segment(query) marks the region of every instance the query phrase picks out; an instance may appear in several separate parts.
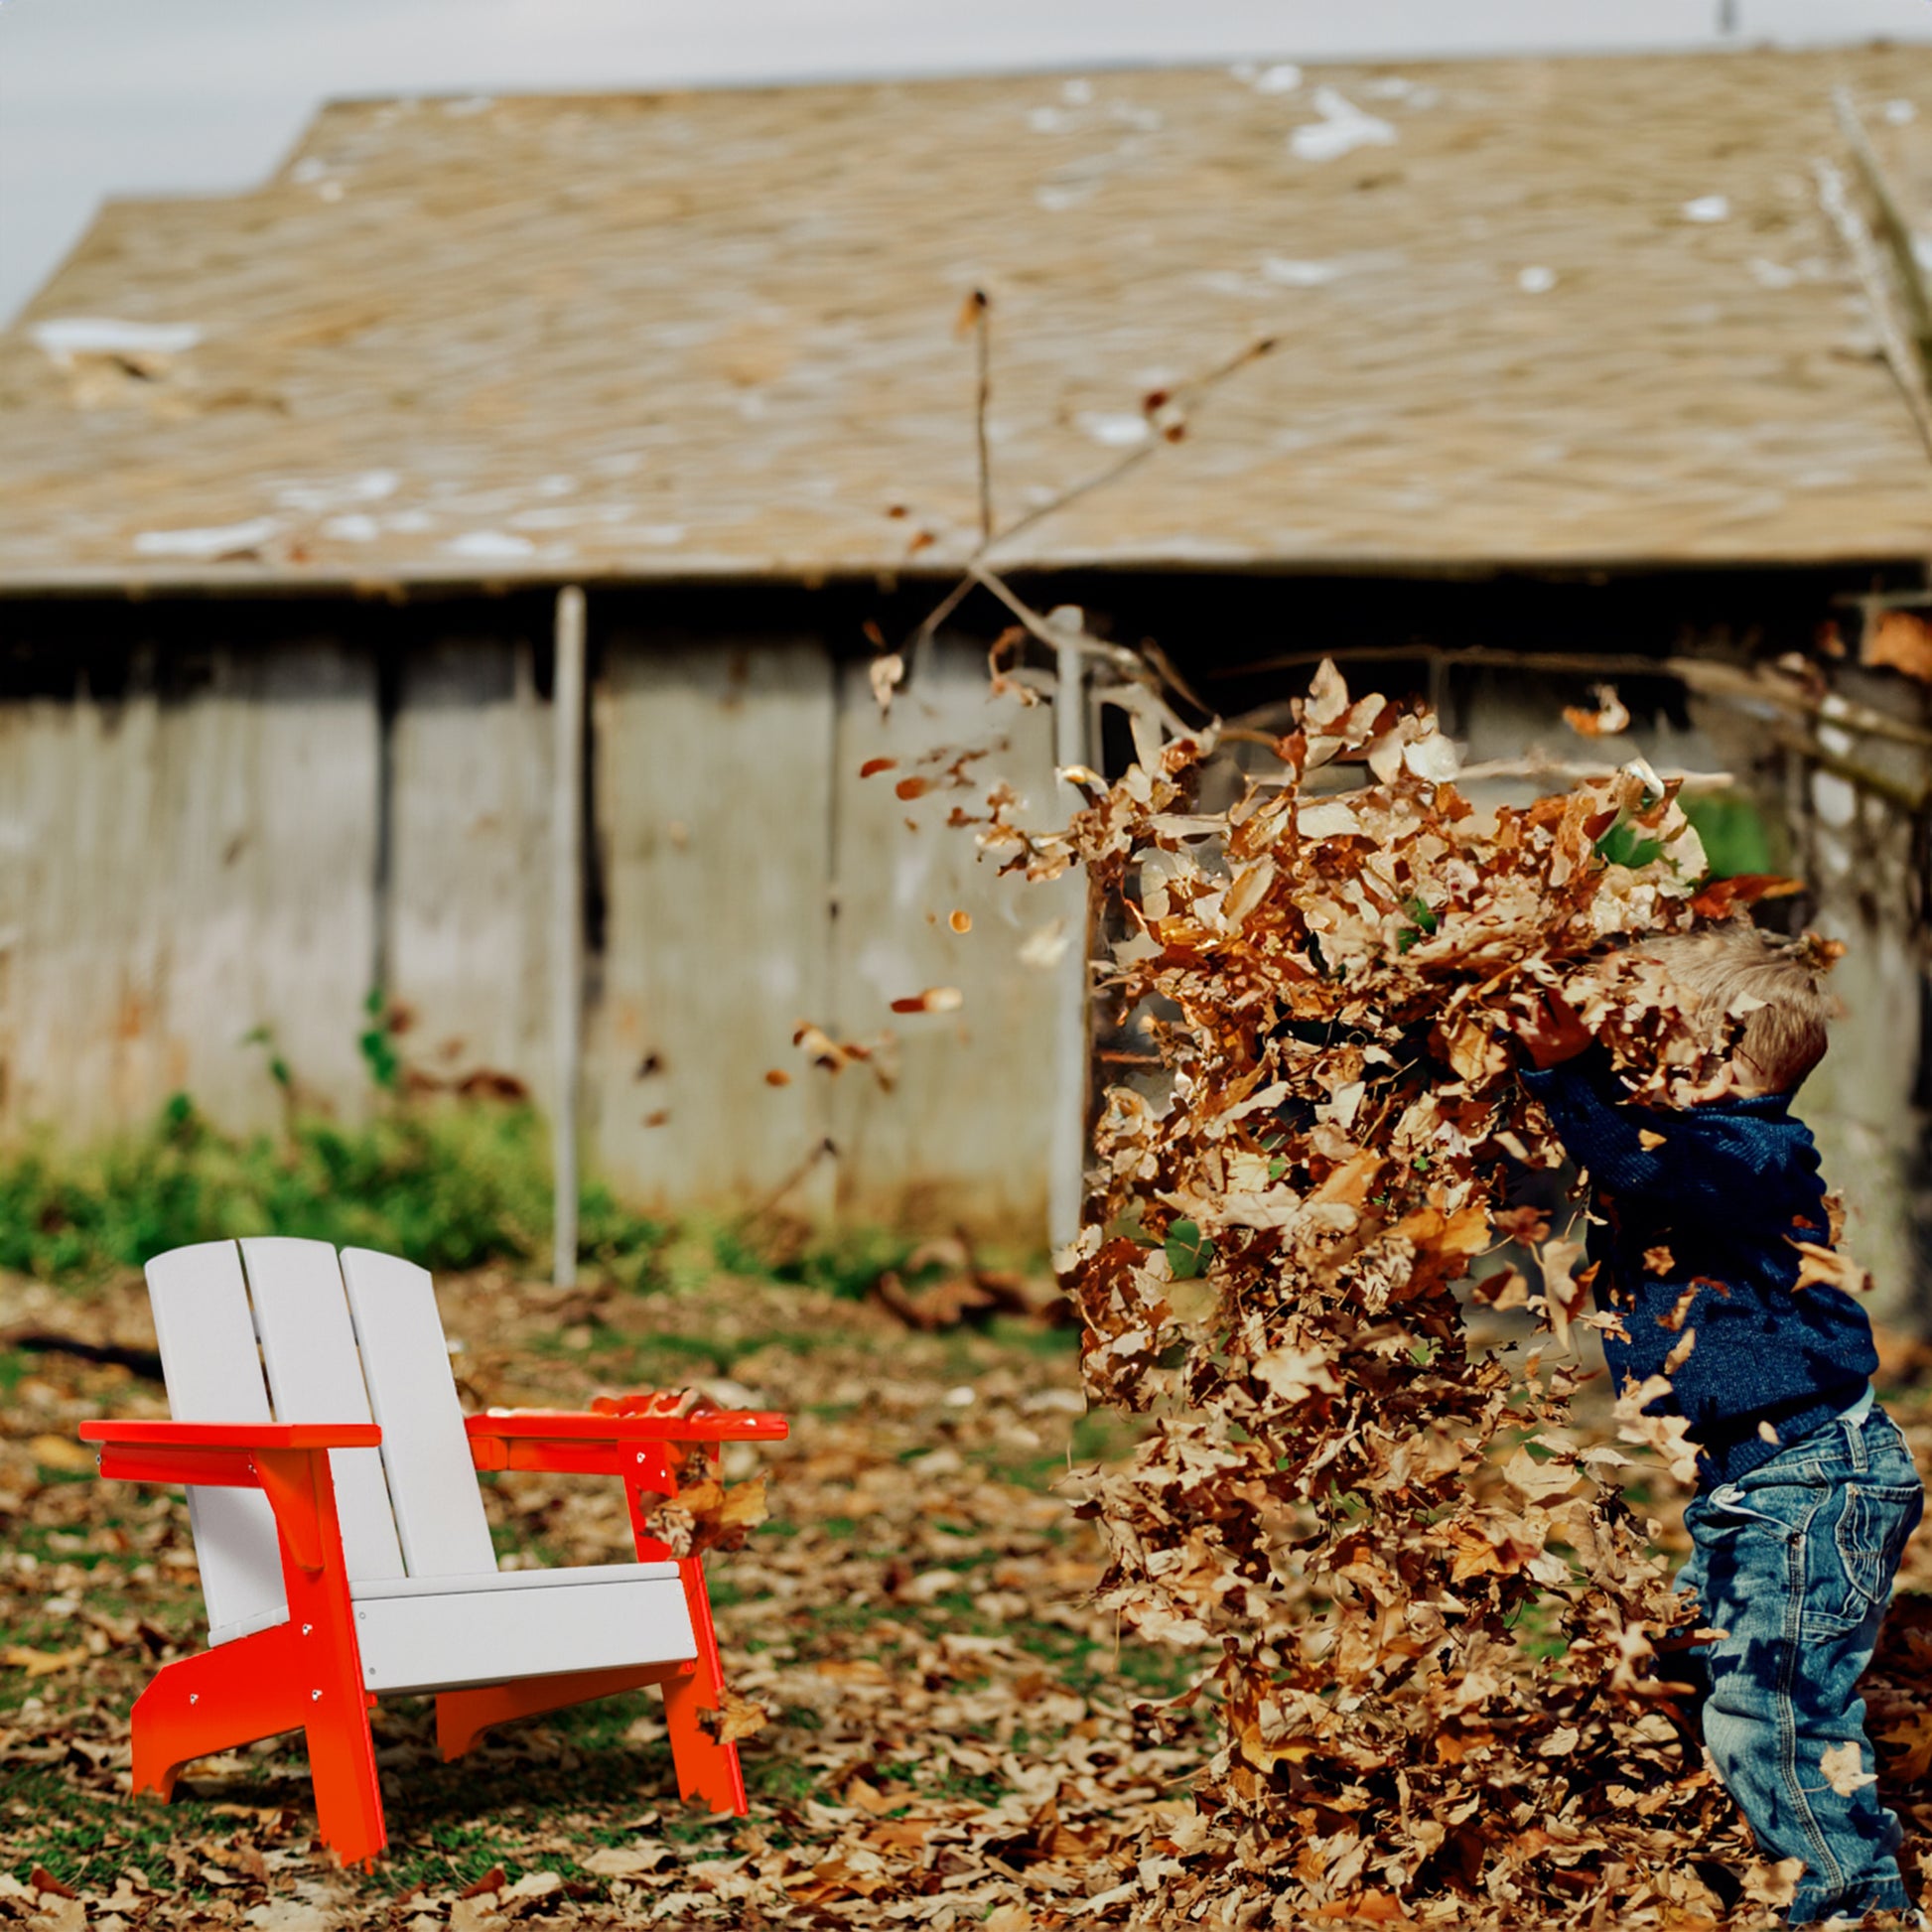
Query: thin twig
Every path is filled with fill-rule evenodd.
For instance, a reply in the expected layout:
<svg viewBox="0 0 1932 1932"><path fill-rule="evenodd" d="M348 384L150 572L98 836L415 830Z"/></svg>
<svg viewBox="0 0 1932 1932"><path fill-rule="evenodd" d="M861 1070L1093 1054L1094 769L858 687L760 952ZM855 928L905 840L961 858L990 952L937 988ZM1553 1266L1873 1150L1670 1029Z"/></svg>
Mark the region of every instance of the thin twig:
<svg viewBox="0 0 1932 1932"><path fill-rule="evenodd" d="M1932 456L1932 404L1928 403L1925 381L1918 358L1894 315L1883 264L1875 242L1862 213L1853 206L1842 171L1830 161L1821 159L1814 163L1820 203L1850 253L1885 359L1928 454Z"/></svg>
<svg viewBox="0 0 1932 1932"><path fill-rule="evenodd" d="M1932 748L1932 731L1829 693L1822 698L1812 696L1796 682L1766 669L1674 655L1656 658L1636 654L1513 650L1489 646L1444 647L1417 642L1399 645L1335 646L1286 653L1212 670L1209 679L1220 680L1311 666L1331 657L1338 664L1395 660L1616 677L1666 677L1715 700L1745 706L1760 704L1794 715L1821 720L1841 729L1922 749Z"/></svg>
<svg viewBox="0 0 1932 1932"><path fill-rule="evenodd" d="M1168 444L1181 441L1187 425L1183 410L1207 395L1213 388L1273 350L1277 340L1269 337L1256 340L1224 362L1173 390L1148 410L1151 426L1148 438L1121 458L1047 499L1001 529L983 550L1002 545L1087 495L1120 480ZM1160 413L1172 417L1169 427L1158 429L1153 419Z"/></svg>
<svg viewBox="0 0 1932 1932"><path fill-rule="evenodd" d="M982 552L993 539L994 525L988 420L990 400L990 342L991 302L985 291L975 288L968 299L968 314L976 345L976 378L975 421L978 468L980 546Z"/></svg>
<svg viewBox="0 0 1932 1932"><path fill-rule="evenodd" d="M1921 394L1932 388L1932 307L1914 245L1914 237L1848 89L1842 85L1834 90L1834 108L1861 178L1876 209L1879 229L1891 255L1894 279L1916 354Z"/></svg>
<svg viewBox="0 0 1932 1932"><path fill-rule="evenodd" d="M1189 736L1189 729L1163 699L1158 688L1158 673L1143 657L1128 648L1094 637L1083 629L1072 631L1055 626L1016 595L1005 581L981 562L972 566L973 577L1007 607L1035 638L1052 649L1069 642L1082 652L1112 664L1132 682L1144 688L1159 711L1162 723L1177 738Z"/></svg>
<svg viewBox="0 0 1932 1932"><path fill-rule="evenodd" d="M1535 752L1517 759L1500 759L1462 766L1455 774L1455 782L1517 778L1538 779L1556 776L1574 782L1598 780L1615 777L1624 767L1614 764L1562 760ZM1737 782L1734 774L1726 771L1704 772L1685 769L1652 767L1663 782L1676 782L1688 791L1707 791L1732 788Z"/></svg>
<svg viewBox="0 0 1932 1932"><path fill-rule="evenodd" d="M1184 410L1276 346L1276 338L1262 337L1244 346L1238 353L1158 399L1150 398L1143 404L1149 419L1149 437L1124 456L1032 508L1002 528L989 531L990 508L983 492L982 538L968 559L966 573L924 619L901 648L907 654L921 650L977 584L972 567L992 551L1081 498L1120 480L1154 455L1164 444L1182 440L1187 425ZM988 339L981 335L982 353L986 352Z"/></svg>

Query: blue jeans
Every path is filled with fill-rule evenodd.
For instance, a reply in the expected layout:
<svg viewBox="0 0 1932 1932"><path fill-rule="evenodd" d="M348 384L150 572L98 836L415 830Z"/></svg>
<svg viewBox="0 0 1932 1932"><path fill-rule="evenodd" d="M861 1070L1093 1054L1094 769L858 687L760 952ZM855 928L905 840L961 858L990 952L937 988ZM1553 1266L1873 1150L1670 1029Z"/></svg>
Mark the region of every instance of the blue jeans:
<svg viewBox="0 0 1932 1932"><path fill-rule="evenodd" d="M1900 1826L1867 1781L1847 1792L1834 1788L1875 1770L1856 1685L1871 1658L1897 1564L1923 1507L1923 1487L1900 1432L1875 1405L1861 1423L1837 1422L1789 1446L1740 1480L1698 1494L1685 1513L1694 1551L1677 1582L1700 1599L1700 1623L1728 1633L1689 1653L1708 1679L1703 1734L1719 1774L1768 1859L1800 1858L1806 1866L1789 1913L1793 1926L1829 1916L1907 1908L1909 1901L1896 1861Z"/></svg>

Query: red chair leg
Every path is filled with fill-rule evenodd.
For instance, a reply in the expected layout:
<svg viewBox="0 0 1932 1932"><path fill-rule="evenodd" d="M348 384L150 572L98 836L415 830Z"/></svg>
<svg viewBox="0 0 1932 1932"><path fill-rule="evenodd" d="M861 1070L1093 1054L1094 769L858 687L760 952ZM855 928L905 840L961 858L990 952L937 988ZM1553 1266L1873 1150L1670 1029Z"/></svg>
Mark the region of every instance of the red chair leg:
<svg viewBox="0 0 1932 1932"><path fill-rule="evenodd" d="M565 1673L440 1694L436 1700L439 1749L445 1761L452 1761L469 1751L485 1729L500 1724L665 1681L684 1667L670 1664Z"/></svg>
<svg viewBox="0 0 1932 1932"><path fill-rule="evenodd" d="M681 1797L703 1801L713 1813L747 1816L749 1809L736 1741L718 1739L705 1718L724 1709L722 1668L700 1556L677 1558L696 1645L695 1663L664 1683L665 1716ZM639 1467L625 1486L638 1561L653 1562L669 1559L672 1551L650 1533L649 1514L655 1498L675 1494L678 1484L665 1446L652 1445L650 1456L638 1455ZM715 1446L706 1452L707 1465L715 1472L721 1459Z"/></svg>
<svg viewBox="0 0 1932 1932"><path fill-rule="evenodd" d="M746 1816L749 1810L737 1742L719 1739L705 1723L706 1714L723 1711L723 1681L721 1663L700 1557L678 1560L698 1651L695 1668L664 1683L665 1713L681 1797L702 1800L713 1813Z"/></svg>
<svg viewBox="0 0 1932 1932"><path fill-rule="evenodd" d="M370 1861L384 1849L386 1837L368 1718L369 1697L314 1643L315 1626L306 1634L295 1620L164 1666L137 1701L132 1714L132 1789L154 1791L167 1801L183 1768L194 1759L300 1727L306 1734L321 1837L345 1865Z"/></svg>
<svg viewBox="0 0 1932 1932"><path fill-rule="evenodd" d="M137 1700L132 1711L132 1789L154 1792L169 1800L180 1772L193 1759L306 1725L308 1713L300 1710L286 1625L274 1627L164 1666Z"/></svg>

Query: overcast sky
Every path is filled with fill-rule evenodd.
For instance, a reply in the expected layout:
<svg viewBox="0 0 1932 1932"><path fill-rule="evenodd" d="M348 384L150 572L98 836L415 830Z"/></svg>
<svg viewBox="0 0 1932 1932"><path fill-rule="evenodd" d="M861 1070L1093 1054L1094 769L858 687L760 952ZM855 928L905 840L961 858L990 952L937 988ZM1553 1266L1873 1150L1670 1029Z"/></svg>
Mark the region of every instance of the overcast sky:
<svg viewBox="0 0 1932 1932"><path fill-rule="evenodd" d="M241 190L270 171L322 97L347 93L655 87L670 84L1241 59L1529 52L1753 43L1826 44L1884 37L1932 40L1932 0L0 0L0 318L11 317L74 242L103 196Z"/></svg>

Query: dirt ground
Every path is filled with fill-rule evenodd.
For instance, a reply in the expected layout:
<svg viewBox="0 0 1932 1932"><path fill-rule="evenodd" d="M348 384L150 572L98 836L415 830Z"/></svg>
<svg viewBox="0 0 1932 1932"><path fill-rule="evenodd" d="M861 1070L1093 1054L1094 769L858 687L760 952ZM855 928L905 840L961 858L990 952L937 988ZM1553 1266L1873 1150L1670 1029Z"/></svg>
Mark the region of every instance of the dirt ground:
<svg viewBox="0 0 1932 1932"><path fill-rule="evenodd" d="M1200 1719L1148 1708L1183 1689L1204 1661L1141 1645L1089 1602L1100 1551L1066 1494L1067 1473L1132 1447L1123 1423L1085 1415L1070 1332L1016 1316L936 1334L913 1333L886 1310L765 1283L726 1281L656 1296L559 1291L486 1272L438 1284L467 1402L576 1405L600 1389L699 1385L729 1403L785 1410L794 1426L786 1445L733 1448L728 1474L767 1473L771 1516L744 1550L710 1560L729 1682L769 1716L743 1747L752 1816L722 1821L680 1807L654 1691L507 1728L455 1766L438 1762L427 1700L381 1706L374 1719L391 1845L374 1873L343 1872L319 1849L300 1739L276 1739L197 1764L172 1807L128 1796L128 1707L158 1662L200 1646L205 1628L185 1506L178 1493L99 1482L72 1431L84 1417L166 1414L138 1282L83 1295L0 1282L0 1918L40 1928L245 1925L272 1931L621 1924L1055 1926L1160 1921L1162 1888L1198 1827L1189 1784L1211 1744ZM622 1498L599 1479L505 1475L483 1485L503 1558L552 1564L622 1560L630 1549ZM1931 1709L1931 1600L1900 1603L1888 1656L1867 1688L1909 1825L1909 1868L1932 1872ZM1687 1845L1681 1925L1725 1923L1720 1861L1742 1850ZM1895 1405L1932 1469L1932 1400L1906 1389ZM1653 1475L1643 1498L1674 1548L1682 1499ZM128 1356L102 1362L17 1343L37 1330ZM1932 1591L1932 1535L1908 1553L1903 1588ZM1920 1366L1902 1347L1888 1364L1896 1380Z"/></svg>

